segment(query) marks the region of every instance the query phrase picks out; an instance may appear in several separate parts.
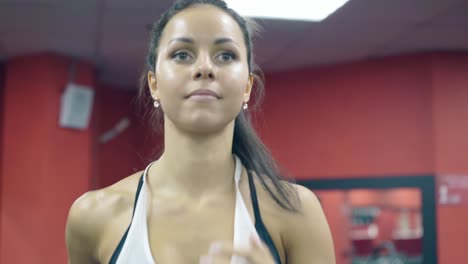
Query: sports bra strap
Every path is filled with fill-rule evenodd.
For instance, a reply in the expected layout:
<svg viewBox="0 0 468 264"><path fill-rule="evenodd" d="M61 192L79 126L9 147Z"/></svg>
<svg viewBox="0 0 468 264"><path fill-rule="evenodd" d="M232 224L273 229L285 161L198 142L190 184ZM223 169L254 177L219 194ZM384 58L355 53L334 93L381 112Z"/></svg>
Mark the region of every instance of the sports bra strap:
<svg viewBox="0 0 468 264"><path fill-rule="evenodd" d="M259 236L262 240L268 247L277 264L281 264L281 259L278 252L273 240L270 235L262 220L259 207L258 201L255 184L254 183L253 176L249 170L247 170L251 197L255 220L255 227Z"/></svg>
<svg viewBox="0 0 468 264"><path fill-rule="evenodd" d="M115 264L119 256L125 242L128 235L129 230L131 225L131 223L130 223L118 245L111 258L109 262L109 264ZM138 186L135 197L132 215L132 220L135 213L135 211L139 195L143 185L143 179L144 173L140 178Z"/></svg>

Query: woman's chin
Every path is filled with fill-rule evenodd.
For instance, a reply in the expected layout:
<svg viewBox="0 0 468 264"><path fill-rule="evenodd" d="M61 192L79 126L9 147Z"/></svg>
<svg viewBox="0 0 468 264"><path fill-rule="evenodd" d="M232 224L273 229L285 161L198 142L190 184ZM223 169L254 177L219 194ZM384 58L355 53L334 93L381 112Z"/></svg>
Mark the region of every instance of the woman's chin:
<svg viewBox="0 0 468 264"><path fill-rule="evenodd" d="M231 120L226 120L218 118L195 118L185 122L178 127L180 127L184 130L190 133L201 134L210 134L217 133L226 129L228 125L233 121Z"/></svg>
<svg viewBox="0 0 468 264"><path fill-rule="evenodd" d="M221 124L213 122L205 121L201 121L185 126L185 127L187 131L192 133L199 134L210 134L217 133L224 130L226 128L226 124Z"/></svg>
<svg viewBox="0 0 468 264"><path fill-rule="evenodd" d="M230 111L226 109L221 110L221 109L215 111L207 109L193 109L192 111L183 113L179 112L178 115L172 115L166 112L166 117L173 126L179 130L184 131L189 133L204 134L209 134L218 133L224 130L233 124L234 121L237 114L239 114L234 111Z"/></svg>

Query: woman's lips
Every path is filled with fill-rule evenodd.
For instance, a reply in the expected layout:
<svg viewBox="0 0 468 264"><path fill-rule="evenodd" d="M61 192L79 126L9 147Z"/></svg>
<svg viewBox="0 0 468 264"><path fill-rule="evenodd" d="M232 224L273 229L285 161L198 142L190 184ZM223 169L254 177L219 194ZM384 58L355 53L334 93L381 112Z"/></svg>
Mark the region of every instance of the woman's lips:
<svg viewBox="0 0 468 264"><path fill-rule="evenodd" d="M207 89L198 89L200 90L196 90L188 95L187 98L201 100L220 99L220 96L215 92L211 90Z"/></svg>

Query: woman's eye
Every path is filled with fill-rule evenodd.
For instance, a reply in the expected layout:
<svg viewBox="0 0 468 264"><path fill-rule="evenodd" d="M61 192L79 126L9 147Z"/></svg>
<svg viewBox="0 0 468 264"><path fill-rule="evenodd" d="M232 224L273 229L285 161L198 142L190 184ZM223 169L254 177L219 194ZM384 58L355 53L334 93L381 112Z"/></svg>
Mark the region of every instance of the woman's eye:
<svg viewBox="0 0 468 264"><path fill-rule="evenodd" d="M236 59L236 55L234 53L230 52L224 52L219 55L219 59L224 62L232 61Z"/></svg>
<svg viewBox="0 0 468 264"><path fill-rule="evenodd" d="M179 52L177 52L172 55L172 58L179 61L188 61L186 60L190 59L190 55L187 52L181 51Z"/></svg>

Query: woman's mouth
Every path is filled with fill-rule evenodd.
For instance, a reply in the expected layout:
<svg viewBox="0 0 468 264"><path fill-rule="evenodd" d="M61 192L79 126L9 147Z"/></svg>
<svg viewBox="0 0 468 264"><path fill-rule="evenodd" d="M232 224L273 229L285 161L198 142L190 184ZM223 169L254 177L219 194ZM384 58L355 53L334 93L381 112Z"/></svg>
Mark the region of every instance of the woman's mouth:
<svg viewBox="0 0 468 264"><path fill-rule="evenodd" d="M187 96L188 99L201 100L213 100L220 99L220 96L215 92L211 90L207 89L199 89L194 91Z"/></svg>

